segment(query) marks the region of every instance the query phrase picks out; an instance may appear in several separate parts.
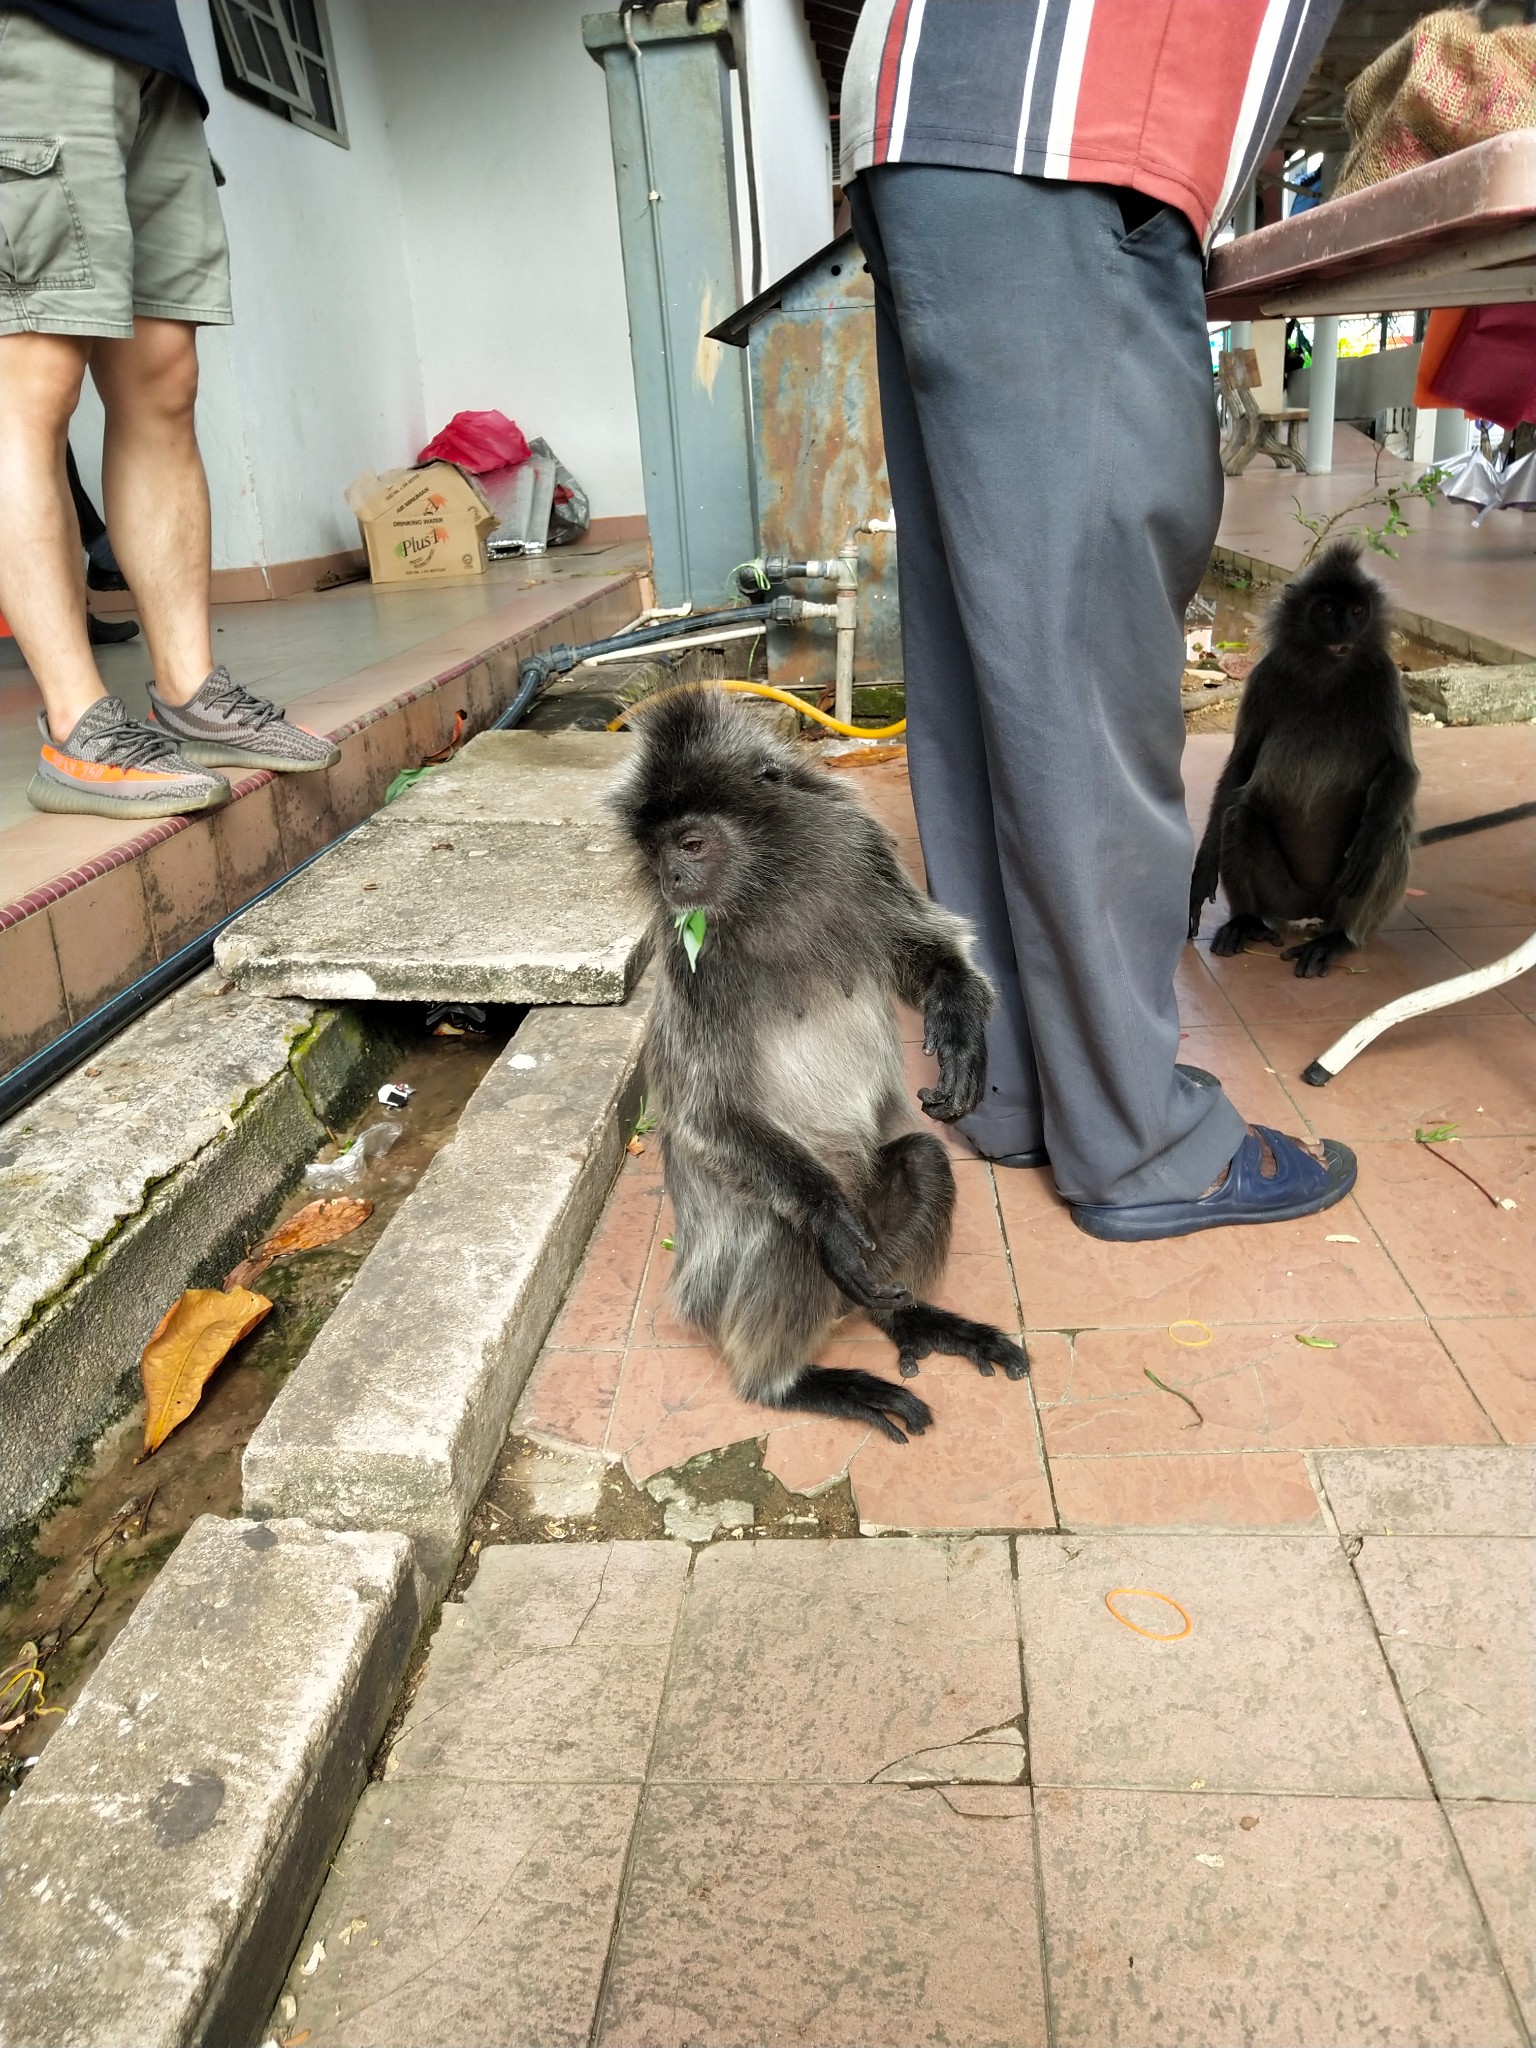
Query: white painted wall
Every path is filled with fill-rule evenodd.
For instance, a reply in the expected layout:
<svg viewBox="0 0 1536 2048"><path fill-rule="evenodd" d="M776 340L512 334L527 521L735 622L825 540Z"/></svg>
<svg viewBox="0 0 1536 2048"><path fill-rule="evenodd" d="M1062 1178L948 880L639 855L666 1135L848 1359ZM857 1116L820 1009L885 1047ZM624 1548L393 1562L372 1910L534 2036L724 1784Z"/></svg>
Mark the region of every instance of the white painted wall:
<svg viewBox="0 0 1536 2048"><path fill-rule="evenodd" d="M411 460L427 432L408 274L401 243L399 198L364 0L330 0L329 14L351 147L342 149L223 89L206 0L178 0L191 53L211 109L206 126L211 150L227 180L220 193L231 245L234 327L202 329L198 432L210 481L216 569L288 561L357 546L357 524L343 501L344 486L359 470ZM99 492L100 410L89 390L71 438L88 488Z"/></svg>
<svg viewBox="0 0 1536 2048"><path fill-rule="evenodd" d="M832 231L831 152L827 99L800 0L743 0L745 63L758 194L763 286L769 285L830 240ZM748 217L744 194L740 211L745 236Z"/></svg>
<svg viewBox="0 0 1536 2048"><path fill-rule="evenodd" d="M403 241L416 310L429 433L461 409L500 408L531 435L543 435L587 489L595 517L644 512L643 488L603 72L581 44L581 18L598 0L461 0L425 8L416 0L373 0L367 10L401 196Z"/></svg>
<svg viewBox="0 0 1536 2048"><path fill-rule="evenodd" d="M209 108L208 142L228 181L220 192L231 241L235 327L202 330L199 430L214 506L214 566L221 568L292 561L356 545L356 528L341 493L359 469L405 463L456 410L497 407L550 442L587 488L596 517L645 510L603 73L581 44L581 20L600 0L328 0L350 148L342 149L224 90L207 0L177 0ZM831 235L830 156L824 91L797 0L745 0L744 25L766 284L822 245ZM88 487L99 497L100 411L88 392L72 440Z"/></svg>

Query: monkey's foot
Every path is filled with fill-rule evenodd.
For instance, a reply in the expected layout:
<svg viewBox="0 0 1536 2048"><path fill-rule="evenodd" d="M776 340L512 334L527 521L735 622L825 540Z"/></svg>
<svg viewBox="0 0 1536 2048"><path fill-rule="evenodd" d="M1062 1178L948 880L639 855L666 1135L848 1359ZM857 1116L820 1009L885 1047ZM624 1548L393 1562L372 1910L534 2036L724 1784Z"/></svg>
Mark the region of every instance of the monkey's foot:
<svg viewBox="0 0 1536 2048"><path fill-rule="evenodd" d="M996 1366L1002 1366L1009 1379L1020 1380L1028 1373L1028 1359L1025 1350L993 1326L981 1323L923 1302L916 1302L875 1319L897 1347L899 1369L904 1379L917 1375L920 1359L936 1353L969 1359L984 1376L992 1377Z"/></svg>
<svg viewBox="0 0 1536 2048"><path fill-rule="evenodd" d="M908 1442L906 1431L920 1435L933 1421L932 1411L924 1401L900 1387L861 1370L808 1367L779 1398L776 1405L859 1421L877 1428L895 1442Z"/></svg>
<svg viewBox="0 0 1536 2048"><path fill-rule="evenodd" d="M1318 934L1286 950L1281 956L1283 960L1295 962L1294 972L1298 978L1318 978L1327 975L1335 961L1356 948L1343 932L1332 931Z"/></svg>
<svg viewBox="0 0 1536 2048"><path fill-rule="evenodd" d="M1246 914L1235 915L1217 929L1211 940L1211 953L1219 957L1229 957L1241 953L1250 941L1276 944L1276 935L1262 918Z"/></svg>

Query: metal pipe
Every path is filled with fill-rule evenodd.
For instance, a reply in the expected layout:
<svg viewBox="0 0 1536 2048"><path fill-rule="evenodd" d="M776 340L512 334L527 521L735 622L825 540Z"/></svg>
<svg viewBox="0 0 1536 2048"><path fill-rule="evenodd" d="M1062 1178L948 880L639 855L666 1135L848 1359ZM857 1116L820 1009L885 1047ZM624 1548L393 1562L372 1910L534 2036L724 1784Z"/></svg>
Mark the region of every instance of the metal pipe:
<svg viewBox="0 0 1536 2048"><path fill-rule="evenodd" d="M838 564L840 572L835 604L836 640L834 692L834 714L840 723L851 724L853 713L853 692L858 593L858 552L854 538L851 534L840 553Z"/></svg>
<svg viewBox="0 0 1536 2048"><path fill-rule="evenodd" d="M645 75L640 51L633 32L633 9L621 9L622 34L633 60L646 179L647 199L656 271L664 363L664 379L681 559L685 566L691 562L687 518L686 475L681 446L675 379L676 362L671 327L670 300L659 211L662 195L657 186Z"/></svg>

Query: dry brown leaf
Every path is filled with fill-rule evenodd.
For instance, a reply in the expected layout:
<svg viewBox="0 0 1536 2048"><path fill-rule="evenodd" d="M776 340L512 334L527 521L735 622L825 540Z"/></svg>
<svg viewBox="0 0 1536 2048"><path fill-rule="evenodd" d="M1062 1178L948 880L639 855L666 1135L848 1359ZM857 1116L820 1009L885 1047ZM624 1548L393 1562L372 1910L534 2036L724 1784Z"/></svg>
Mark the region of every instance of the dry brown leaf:
<svg viewBox="0 0 1536 2048"><path fill-rule="evenodd" d="M906 745L885 746L876 744L827 755L820 764L829 770L840 771L856 767L871 766L906 756Z"/></svg>
<svg viewBox="0 0 1536 2048"><path fill-rule="evenodd" d="M355 1231L372 1214L373 1204L365 1199L344 1196L308 1202L260 1244L225 1277L225 1290L247 1288L275 1258L325 1245Z"/></svg>
<svg viewBox="0 0 1536 2048"><path fill-rule="evenodd" d="M144 1454L152 1453L197 1406L207 1380L232 1347L264 1318L273 1304L268 1298L240 1287L229 1290L191 1289L184 1291L163 1318L141 1356L141 1374L146 1400Z"/></svg>

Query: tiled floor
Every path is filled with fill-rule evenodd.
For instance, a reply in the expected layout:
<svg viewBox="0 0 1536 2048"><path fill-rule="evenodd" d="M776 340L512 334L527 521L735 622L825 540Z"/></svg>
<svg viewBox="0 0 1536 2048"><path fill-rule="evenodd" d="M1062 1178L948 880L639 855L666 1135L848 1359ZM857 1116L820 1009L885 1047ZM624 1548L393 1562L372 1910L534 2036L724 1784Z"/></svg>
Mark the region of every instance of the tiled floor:
<svg viewBox="0 0 1536 2048"><path fill-rule="evenodd" d="M1530 1710L1530 1659L1468 1612L1461 1631L1486 1635L1478 1701L1497 1715L1497 1754L1469 1716L1418 1716L1399 1699L1404 1655L1333 1534L1033 1536L834 1541L574 1544L487 1548L463 1600L450 1603L384 1778L366 1792L302 1943L274 2024L279 2039L366 2048L440 2040L462 2048L758 2048L768 2043L824 2048L1359 2048L1516 2048L1531 2018L1530 1788L1505 1781L1517 1716ZM1530 1525L1511 1475L1483 1469L1439 1490L1483 1505L1503 1533ZM1363 1545L1398 1592L1458 1537L1416 1537L1412 1562L1373 1535ZM1468 1581L1492 1591L1520 1534L1499 1533ZM1341 1500L1372 1486L1355 1466L1341 1475ZM1377 1495L1414 1485L1402 1470L1376 1476Z"/></svg>
<svg viewBox="0 0 1536 2048"><path fill-rule="evenodd" d="M1526 515L1497 513L1474 529L1475 507L1442 499L1431 506L1410 499L1404 507L1412 532L1396 541L1397 557L1372 555L1370 562L1405 611L1526 655L1536 653L1536 605L1533 601L1532 538ZM1311 537L1296 516L1297 503L1310 515L1331 514L1373 492L1380 451L1375 443L1352 427L1335 430L1334 467L1330 474L1300 477L1259 457L1238 477L1227 480L1218 545L1286 570L1295 567ZM1411 482L1425 466L1380 456L1380 481ZM1354 513L1343 525L1383 521L1381 508Z"/></svg>
<svg viewBox="0 0 1536 2048"><path fill-rule="evenodd" d="M1186 1057L1217 1072L1245 1114L1293 1131L1338 1136L1359 1149L1358 1194L1320 1218L1135 1247L1100 1244L1074 1229L1045 1172L993 1170L954 1139L960 1211L942 1300L1026 1334L1034 1371L1028 1385L983 1379L957 1361L925 1361L922 1381L939 1420L919 1445L900 1447L848 1425L754 1410L735 1400L715 1359L665 1302L670 1226L653 1149L630 1159L520 1409L518 1428L543 1441L620 1457L636 1482L742 1437L765 1437L765 1465L793 1491L810 1492L847 1472L865 1529L1319 1527L1306 1453L1328 1447L1536 1442L1536 1040L1525 992L1498 990L1388 1033L1320 1092L1299 1073L1351 1021L1387 998L1477 962L1536 922L1536 825L1524 824L1420 851L1410 900L1393 927L1325 981L1299 981L1269 948L1214 962L1203 939L1180 967ZM1425 823L1526 799L1536 778L1536 736L1527 728L1419 731ZM901 762L861 770L856 785L916 860L916 842ZM1189 744L1191 807L1200 816L1229 742L1213 735ZM828 1354L890 1373L890 1347L856 1320ZM1446 1122L1459 1134L1437 1157L1413 1133ZM1154 1377L1193 1399L1200 1416L1152 1382ZM917 1044L909 1046L914 1084L925 1070Z"/></svg>
<svg viewBox="0 0 1536 2048"><path fill-rule="evenodd" d="M464 1596L449 1601L382 1781L368 1788L301 1945L273 2030L315 2048L402 2048L426 2038L488 2048L1034 2048L1495 2048L1528 2042L1536 2018L1531 1603L1536 1439L1533 1021L1505 992L1382 1041L1319 1095L1297 1073L1351 1016L1536 917L1529 828L1422 854L1408 909L1350 977L1300 985L1267 953L1212 967L1203 946L1184 957L1186 1054L1218 1071L1251 1115L1347 1134L1364 1153L1359 1197L1314 1221L1135 1248L1100 1245L1074 1231L1042 1172L995 1172L955 1143L959 1217L943 1298L1026 1334L1034 1369L1023 1385L942 1360L922 1367L936 1427L905 1447L848 1425L747 1408L664 1300L669 1224L653 1147L629 1157L515 1423L574 1460L620 1462L635 1483L747 1438L786 1488L809 1495L846 1473L864 1535L832 1541L735 1529L714 1543L487 1542ZM1428 818L1492 807L1530 793L1531 733L1422 734ZM858 786L917 857L902 771L860 770ZM1447 1155L1518 1206L1501 1210L1412 1136L1433 1121L1466 1133ZM827 1353L891 1372L889 1346L855 1325ZM1192 745L1192 806L1203 807L1226 741Z"/></svg>

